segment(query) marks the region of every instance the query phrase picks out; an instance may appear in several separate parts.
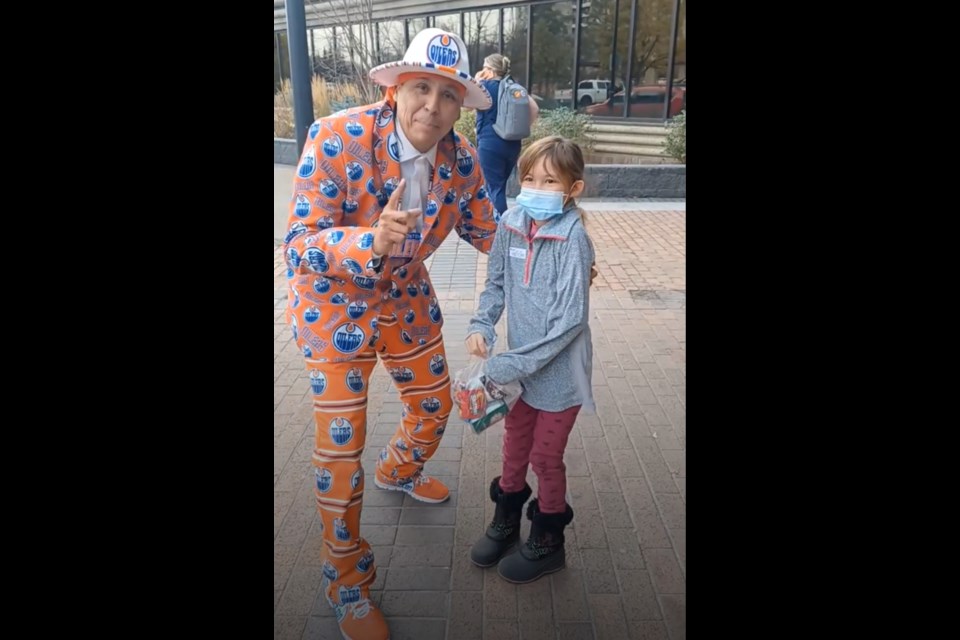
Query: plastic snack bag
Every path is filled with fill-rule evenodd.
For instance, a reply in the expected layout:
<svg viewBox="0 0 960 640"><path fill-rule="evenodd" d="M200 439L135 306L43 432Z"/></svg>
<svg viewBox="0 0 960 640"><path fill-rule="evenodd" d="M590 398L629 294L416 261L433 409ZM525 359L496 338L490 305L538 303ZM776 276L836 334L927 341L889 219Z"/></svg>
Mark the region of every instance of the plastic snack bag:
<svg viewBox="0 0 960 640"><path fill-rule="evenodd" d="M486 393L482 382L484 361L477 359L471 359L467 366L457 372L452 382L453 396L461 418L466 421L481 418L486 412Z"/></svg>
<svg viewBox="0 0 960 640"><path fill-rule="evenodd" d="M474 432L478 434L487 428L503 419L519 398L522 392L521 384L517 381L504 385L500 385L487 378L483 373L485 360L472 359L468 365L456 373L452 383L454 400L461 418L470 425Z"/></svg>

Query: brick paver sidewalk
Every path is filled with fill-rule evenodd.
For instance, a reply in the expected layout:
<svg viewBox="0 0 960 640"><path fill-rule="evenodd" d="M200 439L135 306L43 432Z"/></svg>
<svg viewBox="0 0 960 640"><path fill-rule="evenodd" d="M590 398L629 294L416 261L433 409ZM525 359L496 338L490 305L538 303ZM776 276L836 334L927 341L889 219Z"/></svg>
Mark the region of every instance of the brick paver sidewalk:
<svg viewBox="0 0 960 640"><path fill-rule="evenodd" d="M580 415L565 456L570 500L576 514L567 542L568 569L525 586L503 582L493 569L482 570L470 564L468 551L494 513L486 488L500 469L501 424L477 437L454 416L428 470L452 488L449 502L427 506L401 494L375 489L372 480L375 456L398 425L401 405L383 368L378 366L370 382L363 532L374 548L379 570L373 593L389 621L392 640L684 639L685 627L685 211L607 211L588 214L588 228L597 250L599 275L590 296L595 359L593 382L598 415ZM340 639L337 625L320 591L320 538L313 497L311 400L303 365L283 319L286 291L282 254L275 248L275 464L275 638ZM462 340L485 277L486 258L452 235L431 259L431 277L444 314L448 362L453 372L467 362Z"/></svg>

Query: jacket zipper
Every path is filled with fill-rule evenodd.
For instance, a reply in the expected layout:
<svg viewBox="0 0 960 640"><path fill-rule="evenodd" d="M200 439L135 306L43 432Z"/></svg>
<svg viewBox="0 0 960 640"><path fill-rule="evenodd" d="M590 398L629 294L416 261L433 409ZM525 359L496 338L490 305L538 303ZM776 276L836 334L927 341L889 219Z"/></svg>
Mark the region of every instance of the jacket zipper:
<svg viewBox="0 0 960 640"><path fill-rule="evenodd" d="M537 232L533 230L531 234L525 234L521 231L506 224L507 229L524 238L527 244L527 252L525 262L524 285L529 285L530 279L534 246L533 240L535 239ZM558 236L548 235L538 236L542 239L561 240L562 242L565 238Z"/></svg>
<svg viewBox="0 0 960 640"><path fill-rule="evenodd" d="M530 272L532 264L532 258L534 249L533 240L533 235L529 235L526 239L528 244L527 254L525 264L524 286L528 286L530 281ZM531 228L531 233L536 233L532 230Z"/></svg>

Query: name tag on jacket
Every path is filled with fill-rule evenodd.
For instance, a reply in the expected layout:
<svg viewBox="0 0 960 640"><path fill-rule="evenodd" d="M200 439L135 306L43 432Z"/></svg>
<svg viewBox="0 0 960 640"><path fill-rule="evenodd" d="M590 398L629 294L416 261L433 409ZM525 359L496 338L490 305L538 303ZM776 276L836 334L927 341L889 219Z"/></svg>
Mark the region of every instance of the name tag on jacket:
<svg viewBox="0 0 960 640"><path fill-rule="evenodd" d="M514 258L525 259L527 254L527 249L518 247L511 247L509 250L510 257Z"/></svg>

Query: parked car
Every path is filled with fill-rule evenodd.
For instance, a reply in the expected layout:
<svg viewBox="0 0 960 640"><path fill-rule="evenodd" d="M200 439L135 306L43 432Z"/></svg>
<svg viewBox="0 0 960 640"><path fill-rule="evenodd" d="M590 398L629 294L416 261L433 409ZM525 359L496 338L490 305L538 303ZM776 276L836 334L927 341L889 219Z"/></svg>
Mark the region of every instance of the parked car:
<svg viewBox="0 0 960 640"><path fill-rule="evenodd" d="M610 96L609 92L611 87L609 79L596 79L583 80L578 83L577 98L577 106L584 107L607 100ZM572 89L565 89L556 92L555 96L555 100L560 103L570 104L572 93ZM613 91L622 91L623 87L622 82L614 87Z"/></svg>
<svg viewBox="0 0 960 640"><path fill-rule="evenodd" d="M662 118L666 91L665 85L643 85L631 88L629 108L629 116L640 118ZM590 106L585 109L585 113L596 116L622 116L624 95L622 91L617 93L607 100ZM686 90L685 82L682 86L677 84L673 86L668 117L672 117L680 113L685 107L685 96Z"/></svg>

